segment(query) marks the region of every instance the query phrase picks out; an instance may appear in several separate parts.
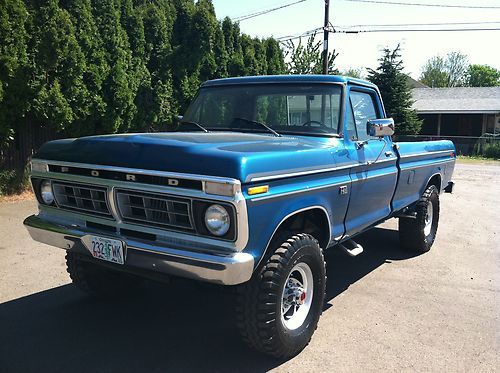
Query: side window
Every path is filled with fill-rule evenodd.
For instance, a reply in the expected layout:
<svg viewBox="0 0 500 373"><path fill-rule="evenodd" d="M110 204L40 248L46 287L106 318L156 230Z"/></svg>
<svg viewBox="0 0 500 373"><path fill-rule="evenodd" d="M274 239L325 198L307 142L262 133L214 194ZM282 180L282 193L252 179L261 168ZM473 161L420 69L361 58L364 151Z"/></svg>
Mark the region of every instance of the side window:
<svg viewBox="0 0 500 373"><path fill-rule="evenodd" d="M367 132L367 121L371 119L377 119L377 111L376 111L372 96L368 93L363 92L351 91L350 94L350 102L354 116L354 119L358 137L358 140L367 140L371 138Z"/></svg>

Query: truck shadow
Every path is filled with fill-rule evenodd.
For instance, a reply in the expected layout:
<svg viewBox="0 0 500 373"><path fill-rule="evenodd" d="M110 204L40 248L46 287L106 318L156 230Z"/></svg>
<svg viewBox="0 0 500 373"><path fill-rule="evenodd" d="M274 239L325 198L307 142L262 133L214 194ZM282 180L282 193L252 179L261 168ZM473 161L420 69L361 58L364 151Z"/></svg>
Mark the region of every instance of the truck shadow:
<svg viewBox="0 0 500 373"><path fill-rule="evenodd" d="M179 281L172 286L150 283L144 290L125 299L110 300L89 298L69 284L0 304L0 371L5 372L103 372L204 371L213 372L236 371L266 371L283 363L260 355L246 348L240 340L232 322L233 309L232 295L215 287L207 287L186 281ZM328 302L352 284L388 261L409 258L398 248L397 232L379 228L360 236L358 241L365 245L365 252L359 258L352 258L336 253L328 253Z"/></svg>

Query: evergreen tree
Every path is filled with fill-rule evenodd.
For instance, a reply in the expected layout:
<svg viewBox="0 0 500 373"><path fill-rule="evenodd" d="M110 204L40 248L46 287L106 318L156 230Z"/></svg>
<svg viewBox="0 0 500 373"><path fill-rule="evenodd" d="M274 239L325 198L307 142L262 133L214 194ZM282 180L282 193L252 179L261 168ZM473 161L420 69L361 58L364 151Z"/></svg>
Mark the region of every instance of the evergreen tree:
<svg viewBox="0 0 500 373"><path fill-rule="evenodd" d="M210 0L199 0L196 4L192 22L191 33L192 50L196 52L194 55L195 60L198 62L196 68L200 81L204 81L216 77L215 73L217 69L217 63L215 59L214 46L215 44L216 30L219 26L215 14L213 6Z"/></svg>
<svg viewBox="0 0 500 373"><path fill-rule="evenodd" d="M283 52L280 47L278 41L272 38L268 38L264 40L264 46L266 51L267 69L267 75L277 75L286 73L286 69Z"/></svg>
<svg viewBox="0 0 500 373"><path fill-rule="evenodd" d="M385 107L387 116L393 118L396 124L396 134L404 135L409 134L418 134L420 130L422 123L418 118L415 110L412 109L411 90L407 83L407 78L403 71L404 68L400 53L400 47L399 45L393 50L386 48L383 51L383 56L379 59L380 63L376 70L368 69L368 80L375 84L379 87Z"/></svg>
<svg viewBox="0 0 500 373"><path fill-rule="evenodd" d="M268 68L268 67L265 42L257 38L253 38L253 45L254 53L256 61L256 75L266 75Z"/></svg>
<svg viewBox="0 0 500 373"><path fill-rule="evenodd" d="M29 105L29 92L27 66L28 64L28 38L27 25L30 20L28 11L22 0L0 0L0 120L0 146L14 137L15 127L19 125L28 109Z"/></svg>
<svg viewBox="0 0 500 373"><path fill-rule="evenodd" d="M259 62L256 57L255 52L254 46L254 42L250 36L243 34L241 37L241 45L242 53L244 64L243 75L249 75L251 76L258 75L259 69Z"/></svg>
<svg viewBox="0 0 500 373"><path fill-rule="evenodd" d="M85 103L82 103L87 106L87 115L76 120L71 124L71 129L67 129L69 136L80 136L93 134L97 132L99 124L103 121L107 106L102 95L102 87L109 71L109 66L106 62L102 39L92 13L92 5L90 0L67 0L66 6L74 26L76 39L85 59L82 78L85 85L89 92Z"/></svg>
<svg viewBox="0 0 500 373"><path fill-rule="evenodd" d="M143 82L135 101L140 115L137 116L135 127L139 128L146 129L150 126L156 127L170 120L174 106L172 95L172 70L171 66L172 50L171 40L172 34L174 8L168 4L160 4L158 5L145 3L142 9L145 30L146 50L145 61L149 75Z"/></svg>
<svg viewBox="0 0 500 373"><path fill-rule="evenodd" d="M126 131L144 131L170 122L175 115L184 112L203 80L232 76L286 73L283 54L278 42L271 38L262 40L242 34L238 25L228 18L218 22L211 0L45 0L0 0L0 145L16 136L16 132L23 124L57 129L64 136L78 136Z"/></svg>
<svg viewBox="0 0 500 373"><path fill-rule="evenodd" d="M216 67L215 76L219 78L223 78L228 76L227 68L229 59L229 55L226 47L224 33L222 28L222 24L219 24L217 28L216 28L214 44L214 56L216 63Z"/></svg>
<svg viewBox="0 0 500 373"><path fill-rule="evenodd" d="M73 124L89 115L89 108L88 104L90 93L84 83L83 78L86 64L84 55L76 38L74 25L68 12L60 7L57 0L50 0L35 11L37 16L34 20L34 30L37 36L34 42L33 56L36 62L32 67L33 78L30 83L33 90L34 98L31 109L35 119L62 132L70 132Z"/></svg>
<svg viewBox="0 0 500 373"><path fill-rule="evenodd" d="M103 119L97 131L99 133L113 133L119 131L126 131L129 127L136 112L136 108L133 101L135 96L134 88L138 86L133 70L132 58L132 54L126 31L125 31L120 22L120 9L115 1L111 0L102 0L94 3L94 15L97 20L97 24L103 41L103 46L106 61L109 66L109 72L103 84L103 97L106 104L106 111Z"/></svg>
<svg viewBox="0 0 500 373"><path fill-rule="evenodd" d="M229 19L224 20L223 27L227 28L223 31L228 34L227 38L230 40L230 44L228 44L228 52L229 56L228 69L229 76L240 76L245 75L245 62L243 57L243 53L241 45L241 34L239 26L237 23L232 23Z"/></svg>

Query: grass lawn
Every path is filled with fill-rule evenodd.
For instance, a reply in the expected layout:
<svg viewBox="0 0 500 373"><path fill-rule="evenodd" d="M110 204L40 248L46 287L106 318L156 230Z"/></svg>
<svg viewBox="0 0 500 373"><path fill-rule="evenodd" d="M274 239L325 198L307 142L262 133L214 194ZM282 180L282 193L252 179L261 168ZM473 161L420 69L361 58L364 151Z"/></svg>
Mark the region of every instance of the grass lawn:
<svg viewBox="0 0 500 373"><path fill-rule="evenodd" d="M464 156L461 155L457 156L457 162L460 163L464 163L471 164L475 163L480 164L496 164L500 165L500 161L499 159L495 159L487 158L476 156Z"/></svg>

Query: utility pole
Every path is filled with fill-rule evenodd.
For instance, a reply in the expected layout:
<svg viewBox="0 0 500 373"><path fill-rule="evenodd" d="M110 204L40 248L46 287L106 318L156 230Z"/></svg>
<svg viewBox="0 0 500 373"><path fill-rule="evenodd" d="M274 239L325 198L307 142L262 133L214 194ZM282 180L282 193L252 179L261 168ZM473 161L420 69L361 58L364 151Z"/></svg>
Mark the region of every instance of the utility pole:
<svg viewBox="0 0 500 373"><path fill-rule="evenodd" d="M323 52L323 74L328 74L328 49L329 27L329 6L330 0L324 0L325 2L325 6L324 27L324 31Z"/></svg>
<svg viewBox="0 0 500 373"><path fill-rule="evenodd" d="M322 71L324 75L328 75L328 48L329 26L329 6L330 0L324 0L325 4L324 27L323 56L322 54L323 64L323 71ZM321 123L325 124L326 116L326 95L324 94L322 95L321 118Z"/></svg>

